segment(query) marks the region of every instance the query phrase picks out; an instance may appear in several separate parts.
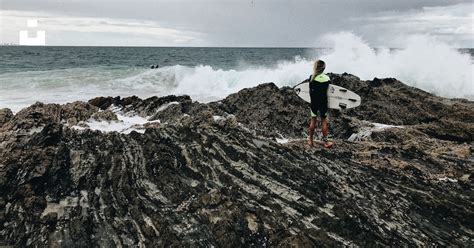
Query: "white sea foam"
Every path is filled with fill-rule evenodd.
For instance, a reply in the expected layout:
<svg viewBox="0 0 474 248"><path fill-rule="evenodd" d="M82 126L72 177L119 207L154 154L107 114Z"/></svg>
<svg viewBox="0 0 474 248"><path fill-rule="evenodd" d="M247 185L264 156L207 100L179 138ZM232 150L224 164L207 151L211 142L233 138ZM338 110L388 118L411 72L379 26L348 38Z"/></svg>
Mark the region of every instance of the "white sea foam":
<svg viewBox="0 0 474 248"><path fill-rule="evenodd" d="M459 181L456 179L451 178L447 177L442 177L437 179L440 181L445 182L450 182L455 183Z"/></svg>
<svg viewBox="0 0 474 248"><path fill-rule="evenodd" d="M104 121L106 120L99 121L91 119L86 122L82 123L87 125L87 127L77 125L72 127L73 128L79 130L87 129L96 130L107 133L108 132L118 132L128 134L134 131L142 133L145 133L144 124L156 122L161 122L158 120L154 121L150 121L146 118L136 115L129 114L120 112L119 110L115 109L114 111L117 116L118 120L114 121Z"/></svg>
<svg viewBox="0 0 474 248"><path fill-rule="evenodd" d="M474 99L473 63L469 54L463 54L453 47L432 37L421 35L414 35L406 38L406 45L403 49L391 51L385 48L374 50L361 38L351 33L341 31L341 33L325 35L322 40L334 49L321 57L326 61L328 70L337 73L348 72L364 79L371 79L375 77L394 77L407 84L441 96L450 97L458 97Z"/></svg>
<svg viewBox="0 0 474 248"><path fill-rule="evenodd" d="M290 140L287 138L276 138L277 143L284 144L288 143Z"/></svg>
<svg viewBox="0 0 474 248"><path fill-rule="evenodd" d="M361 126L359 131L357 133L353 133L348 139L348 141L364 141L369 140L373 132L377 132L382 131L386 129L393 128L403 128L403 126L399 126L383 124L379 123L369 122L365 122L365 126Z"/></svg>
<svg viewBox="0 0 474 248"><path fill-rule="evenodd" d="M473 78L474 66L469 54L463 54L448 44L427 36L420 35L407 37L406 47L402 49L392 50L385 48L379 48L375 50L361 38L351 33L344 32L325 36L321 39L333 48L318 56L327 62L326 71L340 73L347 72L355 75L365 80L369 80L375 77L394 77L407 84L441 96L474 99L474 83ZM193 68L179 67L173 67L175 78L172 93L177 94L188 94L202 100L220 98L246 87L250 87L263 82L273 82L280 86L293 85L302 81L311 73L312 64L315 57L310 59L297 57L291 61L282 61L273 67L252 67L242 70L222 70L213 68L209 66L198 66Z"/></svg>
<svg viewBox="0 0 474 248"><path fill-rule="evenodd" d="M322 40L332 48L321 54L303 55L288 61L281 61L272 66L248 66L235 70L225 70L206 65L191 67L176 65L152 70L143 68L111 69L106 67L92 68L61 69L50 71L32 71L0 74L0 107L8 107L16 111L37 101L63 103L78 100L86 100L98 96L123 96L136 95L140 97L159 96L174 94L188 94L195 100L206 102L219 99L244 88L267 82L273 82L280 86L293 85L307 78L311 71L313 61L319 57L327 62L326 71L340 73L347 72L365 79L388 77L394 77L408 84L442 96L474 99L473 64L469 55L461 53L447 44L425 36L414 36L407 39L406 48L399 50L380 49L375 50L361 38L351 33L338 33L324 36Z"/></svg>

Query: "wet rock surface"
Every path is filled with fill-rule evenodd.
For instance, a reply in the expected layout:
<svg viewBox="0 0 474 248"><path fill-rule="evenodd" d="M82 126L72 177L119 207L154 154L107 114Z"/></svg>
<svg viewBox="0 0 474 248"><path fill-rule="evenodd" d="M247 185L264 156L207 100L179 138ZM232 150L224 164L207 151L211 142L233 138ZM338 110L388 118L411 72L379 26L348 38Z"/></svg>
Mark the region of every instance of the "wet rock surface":
<svg viewBox="0 0 474 248"><path fill-rule="evenodd" d="M241 247L280 246L286 247L345 246L474 246L473 163L474 103L466 100L444 99L405 85L394 79L377 79L363 82L353 75L333 75L334 83L352 90L361 95L363 102L359 108L340 112L331 112L331 134L337 144L331 150L305 145L309 106L288 88L279 88L269 83L235 93L220 101L206 104L194 102L187 96L107 98L103 97L63 105L37 103L14 114L4 108L0 112L0 245L18 246L89 247L143 246L150 247ZM126 132L101 129L103 124L125 125L133 115L149 121L134 123Z"/></svg>

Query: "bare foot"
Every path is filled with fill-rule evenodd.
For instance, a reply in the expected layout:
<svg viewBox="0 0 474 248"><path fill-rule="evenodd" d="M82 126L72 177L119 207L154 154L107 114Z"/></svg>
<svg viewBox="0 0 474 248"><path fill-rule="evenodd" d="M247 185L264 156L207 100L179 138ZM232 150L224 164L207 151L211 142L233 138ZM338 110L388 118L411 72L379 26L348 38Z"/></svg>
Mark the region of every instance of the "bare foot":
<svg viewBox="0 0 474 248"><path fill-rule="evenodd" d="M324 143L324 147L327 148L331 148L332 147L334 143L329 141L325 141Z"/></svg>
<svg viewBox="0 0 474 248"><path fill-rule="evenodd" d="M313 140L308 139L307 142L308 145L312 147L314 144Z"/></svg>

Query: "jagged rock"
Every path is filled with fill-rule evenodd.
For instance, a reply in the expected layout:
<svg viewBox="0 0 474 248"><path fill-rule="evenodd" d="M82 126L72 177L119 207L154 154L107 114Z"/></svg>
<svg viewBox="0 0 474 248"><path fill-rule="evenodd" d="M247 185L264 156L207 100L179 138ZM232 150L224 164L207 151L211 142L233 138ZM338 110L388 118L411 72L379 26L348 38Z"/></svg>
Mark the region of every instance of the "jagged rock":
<svg viewBox="0 0 474 248"><path fill-rule="evenodd" d="M91 116L94 119L98 121L117 121L118 119L117 115L113 112L112 111L107 109L107 110L96 112Z"/></svg>
<svg viewBox="0 0 474 248"><path fill-rule="evenodd" d="M165 105L173 102L177 102L182 103L184 109L187 105L191 104L191 100L189 96L179 96L169 95L171 96L159 97L152 97L143 100L135 96L128 97L124 98L116 97L115 98L109 97L99 97L89 100L89 104L96 106L104 110L112 106L120 107L124 112L134 112L140 115L145 116L153 116L157 110L161 107Z"/></svg>
<svg viewBox="0 0 474 248"><path fill-rule="evenodd" d="M96 98L89 100L88 103L94 106L98 107L103 110L105 110L111 106L115 104L115 105L119 105L121 102L121 98L119 97L114 97L116 98L110 97L96 97Z"/></svg>
<svg viewBox="0 0 474 248"><path fill-rule="evenodd" d="M206 104L194 102L187 96L152 97L147 99L111 97L91 99L88 103L77 102L65 105L37 103L7 118L0 131L0 245L25 246L91 247L96 246L197 247L272 247L397 246L472 246L474 229L473 176L474 150L472 136L474 110L472 101L440 98L407 86L394 79L378 79L363 81L349 74L332 75L335 83L353 90L363 97L361 108L339 112L331 111L331 129L337 145L329 150L319 147L310 148L305 143L309 106L288 88L279 88L270 83L237 92L220 101ZM134 114L149 118L147 123L133 124L131 132L90 130L86 123L90 118L109 122L113 125L119 112L128 115ZM288 138L288 143L277 143L275 139Z"/></svg>
<svg viewBox="0 0 474 248"><path fill-rule="evenodd" d="M419 125L418 129L424 132L433 137L440 139L453 141L464 142L474 141L474 127L473 122L468 123L451 119L441 118L433 123Z"/></svg>
<svg viewBox="0 0 474 248"><path fill-rule="evenodd" d="M7 108L2 108L4 109L0 109L0 127L5 123L12 119L13 115L12 111L11 110Z"/></svg>
<svg viewBox="0 0 474 248"><path fill-rule="evenodd" d="M160 106L156 111L155 114L148 120L159 120L163 122L173 121L177 121L181 119L186 114L183 112L183 108L180 102L170 102Z"/></svg>
<svg viewBox="0 0 474 248"><path fill-rule="evenodd" d="M72 102L74 103L69 103L62 106L61 111L62 109L61 118L65 120L66 120L68 124L73 125L77 124L81 121L83 121L87 120L92 117L92 115L98 111L98 108L89 104L82 102Z"/></svg>
<svg viewBox="0 0 474 248"><path fill-rule="evenodd" d="M334 83L343 87L349 88L358 94L362 97L362 103L360 107L347 110L345 114L357 117L361 119L387 124L398 125L413 125L448 120L460 120L466 123L474 123L474 118L471 111L474 107L474 103L470 101L451 99L451 100L438 97L413 87L408 86L395 79L375 79L371 81L361 81L357 78L350 75L343 75L331 74Z"/></svg>
<svg viewBox="0 0 474 248"><path fill-rule="evenodd" d="M211 106L221 110L226 113L235 115L238 121L242 123L259 134L269 136L277 136L279 135L297 137L302 136L305 132L309 114L309 105L300 98L296 96L290 88L284 88L280 90L277 86L272 83L258 85L256 88L240 90L242 91L230 95L219 103Z"/></svg>
<svg viewBox="0 0 474 248"><path fill-rule="evenodd" d="M98 108L89 104L82 102L78 102L68 103L62 106L58 104L45 104L38 102L22 110L14 116L12 125L16 125L16 129L30 129L36 127L43 126L50 123L67 123L70 125L75 125L82 121L88 120L92 115L98 111Z"/></svg>

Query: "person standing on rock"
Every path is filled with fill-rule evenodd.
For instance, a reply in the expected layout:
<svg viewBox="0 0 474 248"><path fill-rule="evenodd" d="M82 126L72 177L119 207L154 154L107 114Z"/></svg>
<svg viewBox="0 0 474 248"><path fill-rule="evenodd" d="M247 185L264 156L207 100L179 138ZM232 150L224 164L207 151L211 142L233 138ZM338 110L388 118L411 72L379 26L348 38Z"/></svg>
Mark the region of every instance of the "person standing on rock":
<svg viewBox="0 0 474 248"><path fill-rule="evenodd" d="M328 97L327 92L330 82L330 77L324 73L325 67L325 62L321 60L317 60L314 64L313 70L313 74L305 81L309 81L309 88L311 103L310 115L309 128L309 134L308 145L313 146L314 143L313 138L314 134L317 124L317 119L318 113L321 120L321 126L323 137L324 147L328 148L332 147L333 143L327 140L328 134L328 120L327 116L328 106Z"/></svg>

